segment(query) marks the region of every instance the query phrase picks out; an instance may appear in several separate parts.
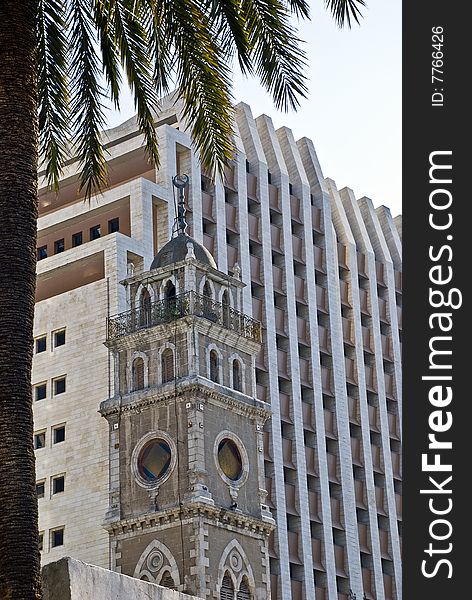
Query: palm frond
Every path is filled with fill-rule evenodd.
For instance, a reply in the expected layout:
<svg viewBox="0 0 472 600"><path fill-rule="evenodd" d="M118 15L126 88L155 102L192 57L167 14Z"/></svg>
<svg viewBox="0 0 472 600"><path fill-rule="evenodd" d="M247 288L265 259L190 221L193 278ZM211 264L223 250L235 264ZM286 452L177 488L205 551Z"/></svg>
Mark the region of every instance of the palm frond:
<svg viewBox="0 0 472 600"><path fill-rule="evenodd" d="M242 11L244 16L249 37L253 50L252 58L255 63L256 73L259 77L263 86L271 93L277 108L283 110L296 109L299 104L301 98L306 97L308 90L304 73L306 66L306 56L301 47L302 43L289 21L289 12L285 5L279 0L242 0Z"/></svg>
<svg viewBox="0 0 472 600"><path fill-rule="evenodd" d="M150 49L150 58L153 63L153 80L157 96L161 97L169 93L172 85L172 74L174 67L174 52L172 46L172 41L166 33L164 19L164 13L162 3L146 2L143 7L146 12L147 32L148 37L151 42Z"/></svg>
<svg viewBox="0 0 472 600"><path fill-rule="evenodd" d="M241 70L243 74L252 74L253 70L253 66L251 62L251 51L249 40L240 6L240 0L228 0L224 2L220 0L206 0L204 4L204 10L208 17L208 27L212 34L220 41L220 48L226 52L225 58L229 60L236 55Z"/></svg>
<svg viewBox="0 0 472 600"><path fill-rule="evenodd" d="M100 130L104 129L105 123L103 101L105 97L105 91L99 83L100 73L99 62L94 45L96 41L93 19L91 0L69 0L69 42L71 50L71 110L73 117L73 136L81 170L79 181L80 190L85 190L85 195L88 199L93 192L104 187L107 181L105 157L100 135Z"/></svg>
<svg viewBox="0 0 472 600"><path fill-rule="evenodd" d="M361 8L366 6L364 0L325 0L325 4L332 14L337 24L341 29L346 23L348 27L351 28L351 19L353 19L358 25L362 16Z"/></svg>
<svg viewBox="0 0 472 600"><path fill-rule="evenodd" d="M158 165L158 146L157 135L154 125L154 112L158 107L158 99L154 85L154 81L149 49L152 43L147 35L145 17L148 13L143 5L135 0L122 0L121 2L117 2L114 17L116 39L119 47L122 64L125 70L129 86L134 95L135 105L137 110L138 124L145 137L146 152L154 163Z"/></svg>
<svg viewBox="0 0 472 600"><path fill-rule="evenodd" d="M305 19L310 19L310 10L308 2L305 0L288 0L288 4L291 10L297 17Z"/></svg>
<svg viewBox="0 0 472 600"><path fill-rule="evenodd" d="M179 96L183 99L184 108L183 112L193 131L195 145L198 151L203 167L214 174L223 172L224 165L233 155L233 137L230 69L224 58L224 53L218 45L218 39L211 35L211 25L207 16L196 0L175 0L166 2L165 24L166 30L171 37L175 49L177 78Z"/></svg>
<svg viewBox="0 0 472 600"><path fill-rule="evenodd" d="M114 28L114 19L112 17L116 8L116 0L94 0L92 8L93 18L99 41L102 60L102 67L109 89L110 97L114 104L115 108L119 108L119 98L121 83L120 63Z"/></svg>
<svg viewBox="0 0 472 600"><path fill-rule="evenodd" d="M53 186L57 191L63 164L67 154L66 145L70 132L68 122L69 100L68 96L67 57L66 14L64 3L59 0L40 0L38 7L37 23L38 57L38 109L40 140L40 153L44 158L48 184Z"/></svg>

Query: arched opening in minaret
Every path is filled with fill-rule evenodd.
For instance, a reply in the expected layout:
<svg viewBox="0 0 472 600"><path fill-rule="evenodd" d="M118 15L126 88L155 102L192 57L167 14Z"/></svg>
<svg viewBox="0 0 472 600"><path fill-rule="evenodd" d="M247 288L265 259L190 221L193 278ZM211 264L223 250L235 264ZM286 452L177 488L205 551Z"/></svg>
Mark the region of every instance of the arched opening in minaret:
<svg viewBox="0 0 472 600"><path fill-rule="evenodd" d="M137 357L133 362L132 367L133 391L140 390L144 388L144 361L142 357Z"/></svg>
<svg viewBox="0 0 472 600"><path fill-rule="evenodd" d="M208 281L206 281L203 287L203 295L211 299L212 297L212 290L210 285Z"/></svg>
<svg viewBox="0 0 472 600"><path fill-rule="evenodd" d="M246 577L243 577L237 594L237 600L252 600L252 597L247 579Z"/></svg>
<svg viewBox="0 0 472 600"><path fill-rule="evenodd" d="M234 600L234 589L233 582L229 574L226 572L223 578L220 593L220 600Z"/></svg>
<svg viewBox="0 0 472 600"><path fill-rule="evenodd" d="M206 318L215 321L215 316L212 309L213 301L212 289L208 281L206 281L203 287L203 316Z"/></svg>
<svg viewBox="0 0 472 600"><path fill-rule="evenodd" d="M228 291L225 290L222 296L222 302L223 322L223 326L228 327L229 327L230 317L230 307L229 296Z"/></svg>
<svg viewBox="0 0 472 600"><path fill-rule="evenodd" d="M161 357L162 377L162 383L165 383L174 380L174 353L171 348L166 348L163 352Z"/></svg>
<svg viewBox="0 0 472 600"><path fill-rule="evenodd" d="M161 586L172 589L175 589L175 583L169 571L164 571L160 582L159 583Z"/></svg>
<svg viewBox="0 0 472 600"><path fill-rule="evenodd" d="M210 365L210 380L215 381L213 382L219 383L219 361L218 354L215 350L211 350L210 353L209 361Z"/></svg>
<svg viewBox="0 0 472 600"><path fill-rule="evenodd" d="M173 283L169 280L166 284L164 292L165 293L165 297L166 301L175 300L176 294L176 289Z"/></svg>
<svg viewBox="0 0 472 600"><path fill-rule="evenodd" d="M236 359L233 360L232 368L233 388L237 391L242 391L242 385L241 366L240 362Z"/></svg>
<svg viewBox="0 0 472 600"><path fill-rule="evenodd" d="M141 291L140 304L140 326L149 326L151 321L151 297L149 291L145 288Z"/></svg>
<svg viewBox="0 0 472 600"><path fill-rule="evenodd" d="M176 304L176 289L172 281L168 280L165 286L164 290L165 306L169 314L172 314L175 308Z"/></svg>

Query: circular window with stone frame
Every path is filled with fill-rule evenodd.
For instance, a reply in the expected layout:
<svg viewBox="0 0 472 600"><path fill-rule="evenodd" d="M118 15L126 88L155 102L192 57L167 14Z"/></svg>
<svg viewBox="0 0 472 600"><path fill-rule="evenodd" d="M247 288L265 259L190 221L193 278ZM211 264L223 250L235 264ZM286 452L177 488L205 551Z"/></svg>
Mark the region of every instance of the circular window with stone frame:
<svg viewBox="0 0 472 600"><path fill-rule="evenodd" d="M214 453L215 463L219 474L226 483L233 488L240 488L247 480L249 472L249 462L246 450L240 438L230 431L222 431L216 438L214 446Z"/></svg>
<svg viewBox="0 0 472 600"><path fill-rule="evenodd" d="M133 450L131 465L133 474L138 484L142 487L150 489L160 486L171 475L176 463L176 450L174 442L165 432L159 431L147 433L138 443Z"/></svg>

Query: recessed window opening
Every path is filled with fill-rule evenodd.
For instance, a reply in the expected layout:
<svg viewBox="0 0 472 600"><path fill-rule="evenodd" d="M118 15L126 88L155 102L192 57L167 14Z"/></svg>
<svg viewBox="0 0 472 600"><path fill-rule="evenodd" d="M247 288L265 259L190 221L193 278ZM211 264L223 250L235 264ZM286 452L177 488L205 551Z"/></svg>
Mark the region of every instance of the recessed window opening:
<svg viewBox="0 0 472 600"><path fill-rule="evenodd" d="M54 395L58 395L66 392L66 379L65 377L61 377L54 380Z"/></svg>
<svg viewBox="0 0 472 600"><path fill-rule="evenodd" d="M55 348L64 345L66 340L66 333L65 329L63 329L57 331L53 333L54 346Z"/></svg>
<svg viewBox="0 0 472 600"><path fill-rule="evenodd" d="M40 353L46 351L47 347L47 338L46 336L42 336L35 339L35 351L36 353Z"/></svg>
<svg viewBox="0 0 472 600"><path fill-rule="evenodd" d="M35 401L39 401L44 399L46 398L47 388L47 384L45 383L42 383L35 385L34 392Z"/></svg>
<svg viewBox="0 0 472 600"><path fill-rule="evenodd" d="M239 361L235 359L236 360L233 360L232 370L233 380L233 388L237 391L242 391L242 383L241 370L241 366Z"/></svg>
<svg viewBox="0 0 472 600"><path fill-rule="evenodd" d="M36 494L38 499L40 498L44 498L45 494L45 481L40 481L36 483Z"/></svg>
<svg viewBox="0 0 472 600"><path fill-rule="evenodd" d="M58 254L59 253L64 252L65 248L65 243L64 239L59 239L54 242L54 254Z"/></svg>
<svg viewBox="0 0 472 600"><path fill-rule="evenodd" d="M220 600L234 600L234 588L232 580L227 572L223 578L220 593Z"/></svg>
<svg viewBox="0 0 472 600"><path fill-rule="evenodd" d="M53 443L56 444L60 443L65 441L65 425L61 425L53 428Z"/></svg>
<svg viewBox="0 0 472 600"><path fill-rule="evenodd" d="M133 373L133 390L135 391L140 390L144 388L144 362L143 358L139 357L133 361L133 365L132 369Z"/></svg>
<svg viewBox="0 0 472 600"><path fill-rule="evenodd" d="M252 598L250 590L246 576L245 578L244 576L240 584L239 590L237 594L237 600L252 600Z"/></svg>
<svg viewBox="0 0 472 600"><path fill-rule="evenodd" d="M37 251L37 261L42 260L48 257L47 245L45 245L43 246L38 248Z"/></svg>
<svg viewBox="0 0 472 600"><path fill-rule="evenodd" d="M223 321L223 325L228 328L230 321L230 308L229 295L227 291L225 290L222 296L222 303Z"/></svg>
<svg viewBox="0 0 472 600"><path fill-rule="evenodd" d="M101 230L100 225L97 225L90 228L90 240L92 241L97 239L101 237Z"/></svg>
<svg viewBox="0 0 472 600"><path fill-rule="evenodd" d="M210 378L213 382L219 383L219 364L218 355L216 351L211 349L210 354Z"/></svg>
<svg viewBox="0 0 472 600"><path fill-rule="evenodd" d="M149 292L146 288L142 290L140 301L140 324L143 326L149 326L151 322L151 297Z"/></svg>
<svg viewBox="0 0 472 600"><path fill-rule="evenodd" d="M64 545L64 528L59 528L61 529L56 529L51 531L51 546L52 548Z"/></svg>
<svg viewBox="0 0 472 600"><path fill-rule="evenodd" d="M45 447L46 445L46 431L42 431L35 434L34 435L34 448L37 449L41 449Z"/></svg>
<svg viewBox="0 0 472 600"><path fill-rule="evenodd" d="M165 383L174 380L174 353L170 348L166 348L163 352L161 361L162 371L162 383Z"/></svg>
<svg viewBox="0 0 472 600"><path fill-rule="evenodd" d="M52 479L52 493L53 495L64 492L65 488L65 477L62 475L58 476L57 476Z"/></svg>
<svg viewBox="0 0 472 600"><path fill-rule="evenodd" d="M117 232L119 232L119 218L117 217L108 221L108 233L111 234Z"/></svg>
<svg viewBox="0 0 472 600"><path fill-rule="evenodd" d="M165 571L163 574L159 585L171 589L175 589L175 584L173 579L169 571Z"/></svg>
<svg viewBox="0 0 472 600"><path fill-rule="evenodd" d="M82 232L78 232L74 234L72 234L72 247L76 247L82 245L83 241L83 236Z"/></svg>

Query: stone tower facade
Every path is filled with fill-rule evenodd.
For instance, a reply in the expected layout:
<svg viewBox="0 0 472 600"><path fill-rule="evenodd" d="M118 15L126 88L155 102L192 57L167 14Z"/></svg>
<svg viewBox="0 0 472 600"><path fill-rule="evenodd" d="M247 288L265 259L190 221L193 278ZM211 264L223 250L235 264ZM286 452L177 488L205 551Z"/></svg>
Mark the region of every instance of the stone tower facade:
<svg viewBox="0 0 472 600"><path fill-rule="evenodd" d="M221 600L267 600L270 596L268 538L275 525L267 504L264 474L263 427L270 414L269 404L256 399L255 363L261 344L261 325L241 312L243 284L236 269L231 276L218 271L210 252L184 233L184 227L158 253L147 272L135 276L131 264L125 284L131 310L109 319L107 345L114 357L115 393L101 405L100 412L109 422L110 448L110 504L105 525L110 537L111 568L122 573L202 597Z"/></svg>

